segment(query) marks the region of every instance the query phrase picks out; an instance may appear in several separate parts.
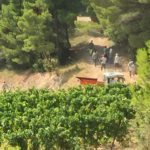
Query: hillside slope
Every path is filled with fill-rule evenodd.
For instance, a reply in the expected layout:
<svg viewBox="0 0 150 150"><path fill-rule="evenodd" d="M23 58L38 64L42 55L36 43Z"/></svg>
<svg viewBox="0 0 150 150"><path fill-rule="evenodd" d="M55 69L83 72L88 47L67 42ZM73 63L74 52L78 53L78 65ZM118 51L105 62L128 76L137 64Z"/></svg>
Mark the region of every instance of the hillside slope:
<svg viewBox="0 0 150 150"><path fill-rule="evenodd" d="M86 22L84 17L82 22L82 18L80 18L81 21L77 21L76 24L76 31L75 33L70 39L72 47L71 52L71 59L70 64L62 67L58 67L57 70L57 74L56 76L56 71L43 73L33 73L31 70L19 72L12 71L5 69L0 71L0 90L2 90L2 87L4 80L11 89L13 88L15 89L19 88L20 89L26 89L34 87L39 88L47 88L51 89L66 88L79 85L79 81L75 78L80 76L85 77L98 78L99 81L103 80L103 73L105 72L100 70L100 64L99 64L95 67L89 54L87 46L90 41L93 40L95 47L97 50L99 54L100 57L103 52L102 47L105 46L111 46L112 44L112 40L111 42L108 38L101 36L100 37L99 29L99 25L93 22ZM113 54L114 56L117 51L121 57L122 68L118 71L121 71L125 75L126 83L131 83L136 81L136 76L133 80L133 78L129 78L129 76L127 68L128 59L128 55L123 52L123 51L115 49L113 49ZM108 68L104 71L115 71L113 67Z"/></svg>
<svg viewBox="0 0 150 150"><path fill-rule="evenodd" d="M78 76L87 77L98 78L98 80L102 80L103 78L103 72L105 71L101 71L100 67L100 63L95 67L89 54L87 48L87 43L91 40L93 40L100 55L102 54L102 50L101 47L106 45L109 46L111 42L107 38L99 37L89 36L85 38L87 39L86 43L80 45L80 43L72 48L72 58L73 60L70 65L64 66L65 67L60 67L57 69L59 73L59 75L58 80L55 72L39 73L32 73L31 71L27 71L19 73L17 73L13 71L6 70L2 70L0 73L0 89L2 89L2 85L5 80L11 87L22 89L26 89L34 87L39 88L51 88L56 89L60 87L61 88L65 88L74 86L79 85L79 82L76 77ZM125 77L127 83L133 82L136 80L134 79L130 79L128 74L127 67L127 62L128 58L124 57L122 57L122 62L123 66L122 70L118 70L124 73ZM111 68L104 70L107 71L113 71L114 69L112 66ZM77 38L83 38L81 36ZM114 53L115 55L115 51L114 49ZM74 40L73 38L72 41Z"/></svg>

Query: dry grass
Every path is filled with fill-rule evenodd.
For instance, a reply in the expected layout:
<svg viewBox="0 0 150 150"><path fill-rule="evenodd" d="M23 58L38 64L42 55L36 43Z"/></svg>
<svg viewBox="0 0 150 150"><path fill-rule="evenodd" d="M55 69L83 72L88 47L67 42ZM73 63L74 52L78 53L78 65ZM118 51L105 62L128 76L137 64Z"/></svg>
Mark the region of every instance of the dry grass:
<svg viewBox="0 0 150 150"><path fill-rule="evenodd" d="M102 37L96 37L95 35L91 35L86 31L94 30L98 30L99 27L98 24L92 22L88 23L86 22L82 23L80 22L76 22L77 27L76 31L80 34L75 34L75 36L70 39L72 47L73 47L74 55L73 54L74 61L68 65L61 67L58 68L58 70L63 79L61 87L66 88L79 85L79 81L75 78L78 76L91 77L99 78L97 79L101 80L103 79L103 71L100 70L100 64L96 67L94 66L90 56L89 55L86 47L89 41L93 40L95 45L99 47L104 46L108 46L112 45L112 40L111 42L108 38ZM38 73L32 73L31 71L17 72L4 69L0 71L0 90L4 81L9 82L7 83L12 84L15 89L17 88L22 89L26 89L34 87L39 88L49 88L51 85L53 81L52 77L54 74L54 72ZM124 68L123 72L128 83L136 81L134 79L130 79L126 68L127 60L124 58L123 60ZM98 49L100 54L102 53L98 47Z"/></svg>

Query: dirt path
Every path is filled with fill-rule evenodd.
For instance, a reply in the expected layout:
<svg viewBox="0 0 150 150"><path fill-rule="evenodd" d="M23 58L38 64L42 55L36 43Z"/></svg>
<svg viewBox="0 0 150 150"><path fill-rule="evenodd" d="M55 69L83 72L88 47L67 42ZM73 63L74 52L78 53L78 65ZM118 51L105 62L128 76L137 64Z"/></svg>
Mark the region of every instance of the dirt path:
<svg viewBox="0 0 150 150"><path fill-rule="evenodd" d="M78 53L78 57L80 57L80 60L75 64L74 68L76 68L76 72L73 73L72 74L70 70L70 74L71 74L68 78L67 82L66 82L61 86L64 88L70 87L71 86L75 86L79 84L79 80L77 83L77 78L75 77L87 77L96 78L100 81L104 80L103 79L103 76L104 72L111 72L115 71L113 65L111 65L113 66L105 69L106 70L101 71L101 67L100 64L96 64L98 65L95 67L92 60L90 55L88 53L86 49L86 48L82 47L82 48ZM130 78L129 75L127 67L128 62L128 58L127 57L123 57L121 53L121 60L122 68L121 68L117 70L116 71L123 73L125 77L126 83L133 83L136 81L137 77L135 76L134 78ZM107 39L109 38L94 37L90 37L88 41L86 42L93 40L94 46L95 44L97 51L98 49L99 56L103 53L101 48L99 47L105 46L109 46L113 43ZM113 50L113 54L115 55L116 51L117 50Z"/></svg>
<svg viewBox="0 0 150 150"><path fill-rule="evenodd" d="M64 67L58 68L60 75L61 76L57 77L54 72L48 73L50 72L44 73L32 73L31 71L27 71L20 73L16 73L12 71L4 70L0 72L0 89L2 89L3 82L5 81L12 87L16 89L17 88L22 89L26 89L34 87L39 88L47 88L51 89L52 88L57 89L61 87L62 88L66 88L79 85L79 82L76 77L80 76L84 77L88 77L97 78L101 81L103 78L103 73L107 71L113 71L113 67L104 71L101 71L99 63L96 67L95 67L93 63L89 54L88 54L86 46L83 46L81 49L77 50L75 48L75 57L76 59L73 64ZM99 50L99 47L107 45L108 47L111 43L111 41L110 41L106 38L94 37L90 36L89 41L88 39L87 44L92 39L97 48L100 55L102 52L100 48ZM126 68L127 62L126 58L122 58L123 70L120 71L125 75L126 83L130 83L135 82L135 79L133 79L129 78L128 72Z"/></svg>

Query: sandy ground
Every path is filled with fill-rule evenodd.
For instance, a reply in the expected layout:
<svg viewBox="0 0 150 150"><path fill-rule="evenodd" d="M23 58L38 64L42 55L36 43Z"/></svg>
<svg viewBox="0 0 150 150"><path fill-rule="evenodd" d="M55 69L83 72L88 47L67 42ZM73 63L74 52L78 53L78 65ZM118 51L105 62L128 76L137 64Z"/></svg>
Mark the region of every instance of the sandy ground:
<svg viewBox="0 0 150 150"><path fill-rule="evenodd" d="M99 82L103 80L103 73L109 71L114 71L113 67L108 68L103 71L102 72L100 68L100 64L99 64L95 67L89 54L86 48L87 47L81 47L83 48L76 50L74 47L75 54L74 54L77 59L71 64L67 66L59 68L59 76L56 76L55 72L39 73L32 73L31 71L27 71L20 73L12 72L14 71L2 70L0 73L0 90L2 90L3 82L6 81L6 82L10 87L11 88L18 89L16 88L22 89L26 89L34 87L39 88L47 88L51 89L51 88L55 89L62 88L66 88L76 86L80 84L77 78L75 77L85 77L98 78ZM102 52L102 50L97 46L103 46L107 45L107 46L111 45L111 41L108 40L108 38L93 37L91 36L87 42L87 43L92 40L93 40L94 44L98 47L97 49L99 53L100 56ZM127 59L122 57L122 69L118 71L123 73L125 77L126 81L126 83L132 83L136 81L136 76L134 79L129 77L129 75L127 69Z"/></svg>

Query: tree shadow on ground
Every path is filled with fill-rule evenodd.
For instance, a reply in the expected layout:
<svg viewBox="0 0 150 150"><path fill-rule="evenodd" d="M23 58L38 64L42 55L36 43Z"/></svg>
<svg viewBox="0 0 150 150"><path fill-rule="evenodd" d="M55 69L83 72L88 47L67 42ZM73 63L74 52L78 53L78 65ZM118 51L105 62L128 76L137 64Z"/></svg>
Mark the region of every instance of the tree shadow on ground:
<svg viewBox="0 0 150 150"><path fill-rule="evenodd" d="M80 66L76 65L66 71L62 74L62 84L66 84L64 83L68 82L69 79L74 75L81 71L82 69L78 67Z"/></svg>
<svg viewBox="0 0 150 150"><path fill-rule="evenodd" d="M81 63L93 64L92 57L90 53L90 50L88 46L88 43L81 43L79 44L74 47L73 46L70 52L70 55L71 63L74 63L72 64L80 62ZM103 52L103 50L104 46L98 45L93 46L95 47L95 51L96 49L98 53L98 59L102 56Z"/></svg>
<svg viewBox="0 0 150 150"><path fill-rule="evenodd" d="M100 38L98 37L102 38L106 38L106 36L104 36L103 32L99 30L100 31L96 30L90 30L89 32L88 30L88 35L93 37L97 37Z"/></svg>
<svg viewBox="0 0 150 150"><path fill-rule="evenodd" d="M76 63L81 62L89 64L93 64L92 57L89 52L88 45L88 43L81 43L73 47L72 48L72 49L70 53L71 53L71 59L72 63ZM127 60L128 58L128 54L126 54L123 48L124 48L126 47L118 46L112 46L111 48L113 49L112 60L112 62L108 64L107 65L107 69L113 71L115 71L114 65L113 61L114 63L114 58L116 53L118 53L120 57L120 66L117 70L122 72L126 71L127 65L125 64L129 61ZM96 50L97 50L98 54L98 58L102 57L103 51L104 46L100 45L94 45ZM97 64L100 65L100 62L98 61L97 60Z"/></svg>

